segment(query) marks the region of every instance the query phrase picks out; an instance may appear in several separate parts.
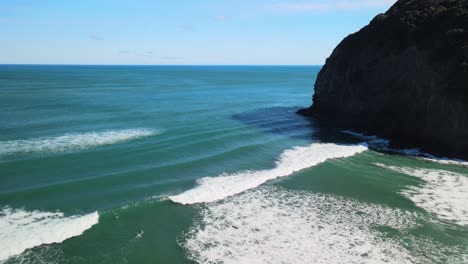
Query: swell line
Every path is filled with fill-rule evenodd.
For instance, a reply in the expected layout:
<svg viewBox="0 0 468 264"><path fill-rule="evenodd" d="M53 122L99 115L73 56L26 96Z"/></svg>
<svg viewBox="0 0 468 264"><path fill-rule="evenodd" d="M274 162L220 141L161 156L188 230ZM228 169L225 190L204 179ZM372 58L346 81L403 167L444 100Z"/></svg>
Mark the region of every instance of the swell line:
<svg viewBox="0 0 468 264"><path fill-rule="evenodd" d="M217 177L205 177L197 180L197 186L180 194L168 197L174 202L182 204L208 203L234 195L256 187L270 180L290 175L295 172L311 167L330 159L349 157L368 149L367 144L351 145L340 145L329 143L325 144L321 143L317 143L302 147L297 147L284 151L276 163L276 167L268 170L248 171L244 171L232 174L223 174Z"/></svg>

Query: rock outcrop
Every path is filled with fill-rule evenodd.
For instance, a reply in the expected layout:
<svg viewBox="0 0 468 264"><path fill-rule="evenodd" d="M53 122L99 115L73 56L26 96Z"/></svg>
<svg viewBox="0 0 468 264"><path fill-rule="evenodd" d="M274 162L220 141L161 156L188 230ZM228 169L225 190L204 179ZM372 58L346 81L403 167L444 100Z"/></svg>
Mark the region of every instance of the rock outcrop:
<svg viewBox="0 0 468 264"><path fill-rule="evenodd" d="M384 14L377 15L369 24L356 33L349 35L336 47L319 74L316 82L312 106L297 113L315 117L320 121L334 124L369 134L373 134L391 139L394 144L401 146L419 147L424 150L453 157L468 158L468 0L399 0Z"/></svg>

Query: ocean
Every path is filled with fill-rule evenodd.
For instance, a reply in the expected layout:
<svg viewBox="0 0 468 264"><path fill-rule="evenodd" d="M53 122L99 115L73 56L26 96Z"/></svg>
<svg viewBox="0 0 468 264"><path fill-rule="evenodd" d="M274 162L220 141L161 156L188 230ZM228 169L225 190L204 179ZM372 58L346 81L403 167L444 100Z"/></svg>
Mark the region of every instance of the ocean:
<svg viewBox="0 0 468 264"><path fill-rule="evenodd" d="M313 86L321 66L112 66L0 65L0 263L468 263L468 163L435 157L417 150L392 150L385 139L345 130L322 127L313 120L295 114L298 108L310 106Z"/></svg>

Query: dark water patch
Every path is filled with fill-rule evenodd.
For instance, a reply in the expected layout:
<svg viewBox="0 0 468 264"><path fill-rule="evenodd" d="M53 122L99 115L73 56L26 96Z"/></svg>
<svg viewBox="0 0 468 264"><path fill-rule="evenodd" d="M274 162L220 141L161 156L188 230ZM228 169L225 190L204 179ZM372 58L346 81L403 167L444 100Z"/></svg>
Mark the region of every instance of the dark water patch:
<svg viewBox="0 0 468 264"><path fill-rule="evenodd" d="M451 159L435 156L429 153L425 153L417 149L410 149L400 148L401 146L393 144L391 140L380 138L376 136L360 134L344 126L339 126L332 122L325 122L312 117L306 117L295 113L302 107L296 106L290 107L278 107L260 108L232 116L233 119L249 126L254 126L260 129L265 133L269 134L273 134L289 138L324 143L347 144L354 144L362 142L366 142L371 150L381 153L390 155L426 158L433 162L443 163L451 165L468 165L464 160Z"/></svg>
<svg viewBox="0 0 468 264"><path fill-rule="evenodd" d="M275 107L261 108L232 116L234 120L241 122L246 125L252 126L256 126L261 129L266 133L270 133L295 139L320 142L323 143L350 144L355 144L363 141L341 132L341 129L333 126L320 125L314 118L297 115L296 112L302 107L298 106L292 106L290 107Z"/></svg>

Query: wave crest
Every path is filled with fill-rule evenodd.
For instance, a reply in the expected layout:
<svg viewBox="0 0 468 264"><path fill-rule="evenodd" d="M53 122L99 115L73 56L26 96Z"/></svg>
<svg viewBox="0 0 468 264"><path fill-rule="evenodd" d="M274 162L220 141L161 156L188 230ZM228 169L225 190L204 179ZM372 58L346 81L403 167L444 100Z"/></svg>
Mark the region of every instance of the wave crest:
<svg viewBox="0 0 468 264"><path fill-rule="evenodd" d="M28 139L22 140L0 141L0 156L24 153L37 153L58 152L62 152L85 149L98 146L108 145L154 135L159 133L158 132L150 129L127 129L125 130L115 130L100 132L76 133L67 134L60 136Z"/></svg>
<svg viewBox="0 0 468 264"><path fill-rule="evenodd" d="M181 194L169 197L172 201L182 204L189 204L213 202L242 192L256 187L270 180L287 176L293 173L316 165L330 159L348 157L367 150L367 144L353 145L340 145L328 143L315 143L308 146L302 147L297 147L284 151L276 163L276 167L270 170L248 171L214 177L205 177L198 180L196 187Z"/></svg>
<svg viewBox="0 0 468 264"><path fill-rule="evenodd" d="M99 222L99 216L97 212L85 215L65 217L63 213L59 212L27 211L20 209L14 209L7 207L0 210L0 240L3 244L0 248L0 261L8 258L12 256L20 254L27 249L35 247L44 244L59 243L69 238L79 235Z"/></svg>

